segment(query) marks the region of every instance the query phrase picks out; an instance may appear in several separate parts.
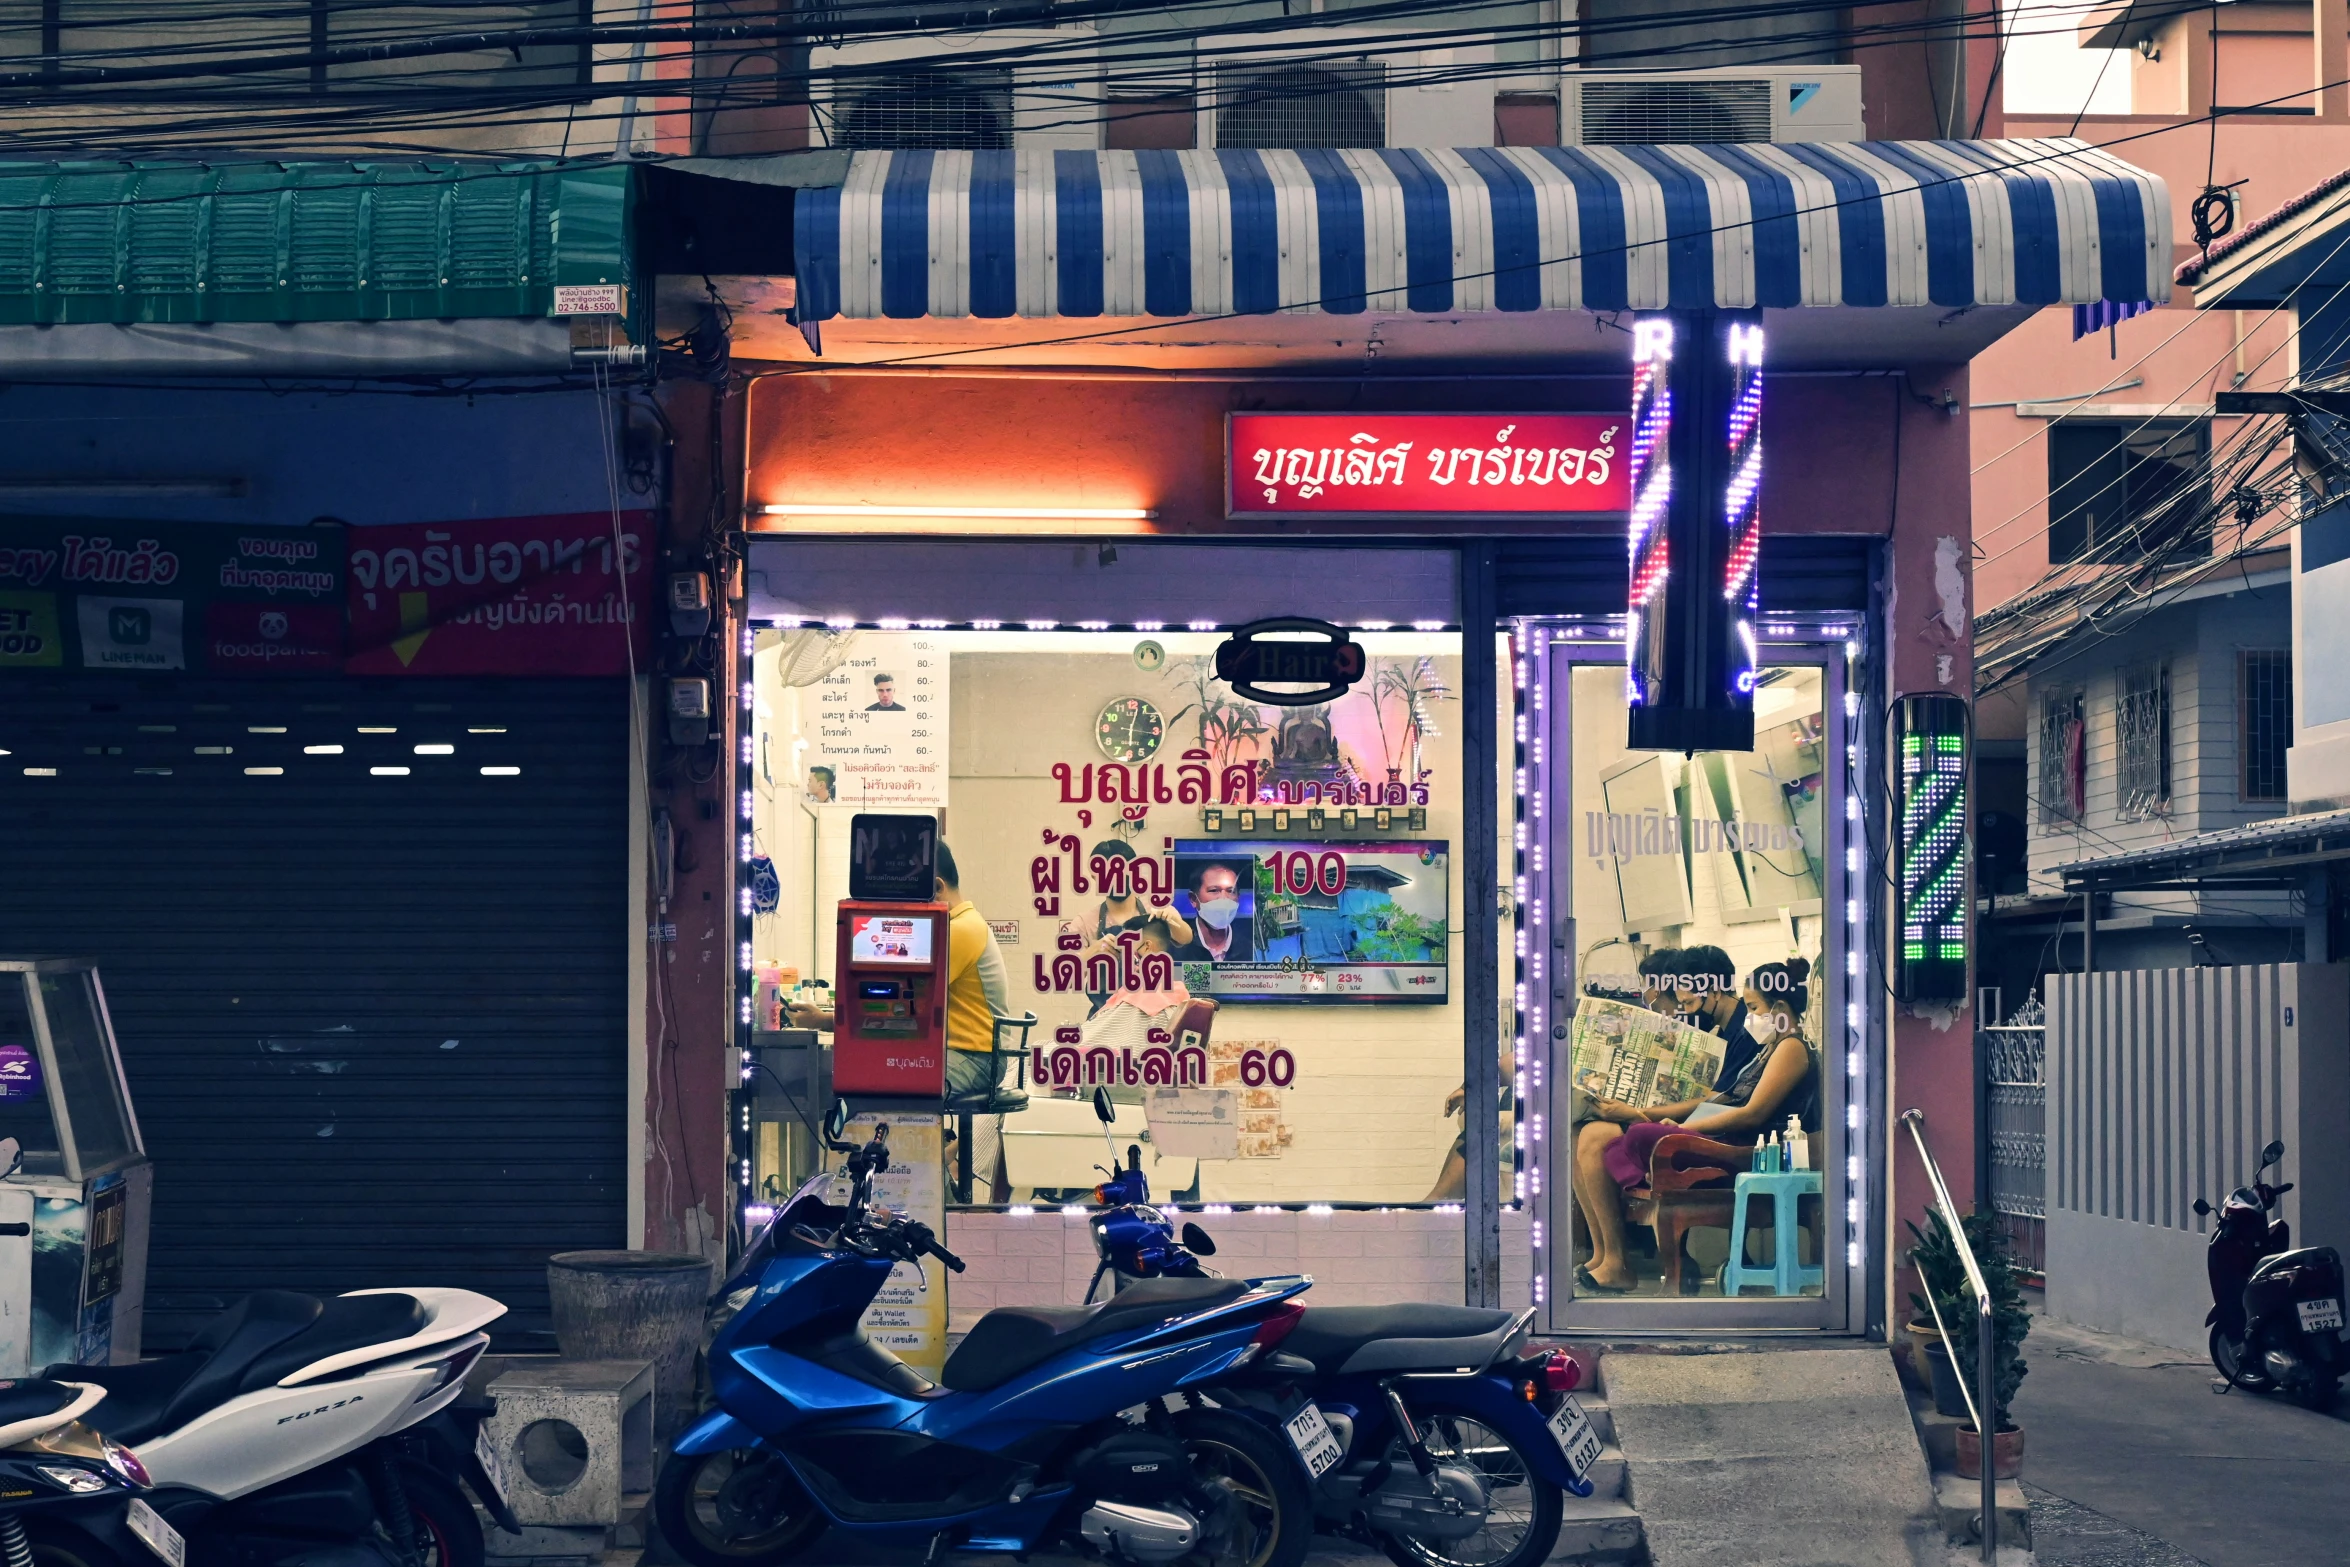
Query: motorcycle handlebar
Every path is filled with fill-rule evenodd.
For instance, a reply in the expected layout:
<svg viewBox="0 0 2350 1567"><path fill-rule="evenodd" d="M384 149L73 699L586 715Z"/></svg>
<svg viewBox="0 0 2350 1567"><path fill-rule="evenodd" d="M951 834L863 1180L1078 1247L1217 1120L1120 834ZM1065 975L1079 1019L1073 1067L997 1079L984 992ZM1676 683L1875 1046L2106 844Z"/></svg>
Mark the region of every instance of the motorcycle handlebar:
<svg viewBox="0 0 2350 1567"><path fill-rule="evenodd" d="M927 1252L938 1259L953 1272L958 1273L965 1271L966 1263L932 1239L926 1247Z"/></svg>

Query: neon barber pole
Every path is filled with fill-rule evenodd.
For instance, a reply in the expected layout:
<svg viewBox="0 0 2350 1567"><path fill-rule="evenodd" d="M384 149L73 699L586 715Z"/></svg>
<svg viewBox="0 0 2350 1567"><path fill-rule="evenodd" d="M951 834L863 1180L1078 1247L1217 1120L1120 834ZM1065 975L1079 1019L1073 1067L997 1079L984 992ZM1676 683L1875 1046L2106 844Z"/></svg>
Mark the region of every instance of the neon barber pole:
<svg viewBox="0 0 2350 1567"><path fill-rule="evenodd" d="M1753 694L1757 681L1764 332L1757 312L1669 312L1634 321L1627 602L1627 697L1630 749L1748 751L1753 745Z"/></svg>

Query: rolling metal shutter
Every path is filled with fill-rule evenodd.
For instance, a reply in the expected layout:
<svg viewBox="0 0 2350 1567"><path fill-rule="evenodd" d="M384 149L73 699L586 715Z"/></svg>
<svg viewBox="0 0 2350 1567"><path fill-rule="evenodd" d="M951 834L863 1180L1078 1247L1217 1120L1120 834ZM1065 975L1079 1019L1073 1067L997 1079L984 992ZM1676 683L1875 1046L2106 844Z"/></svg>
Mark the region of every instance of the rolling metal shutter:
<svg viewBox="0 0 2350 1567"><path fill-rule="evenodd" d="M426 1284L476 1289L509 1304L498 1336L517 1348L547 1341L545 1258L554 1250L625 1245L628 728L622 681L241 681L89 675L0 681L0 941L0 952L86 955L99 961L156 1180L146 1317L149 1349L176 1348L222 1304L262 1286L315 1292Z"/></svg>
<svg viewBox="0 0 2350 1567"><path fill-rule="evenodd" d="M1621 614L1628 584L1624 542L1620 535L1581 536L1503 539L1499 544L1496 569L1497 613L1508 616ZM1840 535L1764 535L1759 576L1764 612L1802 613L1868 610L1878 539Z"/></svg>

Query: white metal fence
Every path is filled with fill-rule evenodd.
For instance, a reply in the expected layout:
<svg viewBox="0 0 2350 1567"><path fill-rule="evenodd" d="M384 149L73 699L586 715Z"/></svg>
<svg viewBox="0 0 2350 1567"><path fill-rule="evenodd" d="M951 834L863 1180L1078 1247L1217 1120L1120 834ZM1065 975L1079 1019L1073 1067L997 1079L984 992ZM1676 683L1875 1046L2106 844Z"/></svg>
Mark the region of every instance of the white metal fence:
<svg viewBox="0 0 2350 1567"><path fill-rule="evenodd" d="M2191 1210L2198 1195L2215 1200L2250 1178L2261 1147L2272 1138L2287 1142L2286 1178L2298 1183L2284 1210L2299 1236L2315 1244L2350 1245L2350 984L2340 966L2288 964L2151 970L2049 976L2046 1044L2048 1309L2065 1320L2185 1348L2201 1349L2208 1298L2202 1259L2207 1227Z"/></svg>

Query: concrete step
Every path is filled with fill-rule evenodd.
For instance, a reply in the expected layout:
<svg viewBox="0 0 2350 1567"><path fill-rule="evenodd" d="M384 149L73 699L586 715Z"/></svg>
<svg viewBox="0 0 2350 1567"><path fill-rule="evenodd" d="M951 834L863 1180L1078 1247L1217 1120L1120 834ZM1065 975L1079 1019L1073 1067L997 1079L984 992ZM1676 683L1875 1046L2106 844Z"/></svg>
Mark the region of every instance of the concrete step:
<svg viewBox="0 0 2350 1567"><path fill-rule="evenodd" d="M1587 1476L1593 1487L1593 1499L1622 1498L1627 1492L1627 1462L1621 1448L1611 1443L1604 1446Z"/></svg>
<svg viewBox="0 0 2350 1567"><path fill-rule="evenodd" d="M1980 1539L1980 1480L1940 1471L1933 1476L1936 1510L1947 1539L1955 1544L1975 1545ZM2019 1480L1996 1481L1995 1511L1999 1545L2029 1548L2031 1544L2029 1504Z"/></svg>
<svg viewBox="0 0 2350 1567"><path fill-rule="evenodd" d="M1607 1358L1603 1380L1629 1467L1625 1504L1636 1510L1649 1560L1657 1567L1895 1567L1943 1549L1933 1487L1889 1360L1881 1348L1744 1350L1725 1345L1720 1353L1616 1353Z"/></svg>
<svg viewBox="0 0 2350 1567"><path fill-rule="evenodd" d="M1605 1442L1613 1443L1616 1439L1615 1415L1605 1397L1596 1392L1577 1391L1574 1396L1590 1421L1596 1434Z"/></svg>
<svg viewBox="0 0 2350 1567"><path fill-rule="evenodd" d="M1560 1535L1550 1561L1557 1562L1605 1564L1637 1561L1644 1552L1641 1516L1621 1497L1596 1494L1589 1498L1565 1497Z"/></svg>

